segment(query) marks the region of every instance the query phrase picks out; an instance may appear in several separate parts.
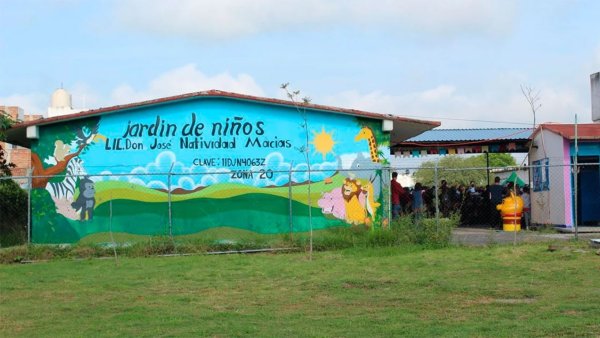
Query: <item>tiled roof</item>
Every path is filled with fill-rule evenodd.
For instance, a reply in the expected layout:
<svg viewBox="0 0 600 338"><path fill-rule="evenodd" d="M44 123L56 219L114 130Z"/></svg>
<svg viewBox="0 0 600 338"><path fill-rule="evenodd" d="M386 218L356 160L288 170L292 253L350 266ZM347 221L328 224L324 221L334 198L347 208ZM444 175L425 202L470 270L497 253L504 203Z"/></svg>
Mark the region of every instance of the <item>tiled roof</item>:
<svg viewBox="0 0 600 338"><path fill-rule="evenodd" d="M436 129L430 130L407 140L405 142L423 143L434 142L447 142L470 141L499 140L528 140L532 132L532 128L482 128L480 129Z"/></svg>
<svg viewBox="0 0 600 338"><path fill-rule="evenodd" d="M571 140L575 139L575 124L555 124L547 123L545 124L541 124L536 130L534 134L538 133L542 130L549 130L563 137ZM600 123L588 123L584 124L577 124L577 137L580 141L582 139L595 140L600 139Z"/></svg>

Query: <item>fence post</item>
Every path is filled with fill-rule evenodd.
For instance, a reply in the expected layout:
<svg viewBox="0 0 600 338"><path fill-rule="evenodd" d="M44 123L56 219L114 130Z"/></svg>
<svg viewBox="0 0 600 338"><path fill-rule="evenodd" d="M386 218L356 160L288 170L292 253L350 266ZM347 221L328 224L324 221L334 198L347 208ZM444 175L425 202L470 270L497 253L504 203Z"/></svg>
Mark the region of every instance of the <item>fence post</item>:
<svg viewBox="0 0 600 338"><path fill-rule="evenodd" d="M574 223L575 237L574 235L575 240L578 240L578 173L579 169L578 164L578 133L577 114L575 114L575 123L574 127L575 137L575 150L573 174L574 176L573 180L574 186Z"/></svg>
<svg viewBox="0 0 600 338"><path fill-rule="evenodd" d="M168 213L169 231L169 235L171 240L173 241L172 226L172 210L171 183L171 179L172 171L174 163L172 163L168 173L168 188L167 186L168 194Z"/></svg>
<svg viewBox="0 0 600 338"><path fill-rule="evenodd" d="M28 181L27 187L28 195L28 200L27 225L27 245L31 244L31 203L32 181L32 169L28 167L27 171Z"/></svg>
<svg viewBox="0 0 600 338"><path fill-rule="evenodd" d="M290 164L290 167L288 181L288 190L289 210L289 223L290 237L290 241L293 241L293 214L292 207L293 209L292 196L292 176L293 160Z"/></svg>
<svg viewBox="0 0 600 338"><path fill-rule="evenodd" d="M517 190L517 176L516 174L514 179L513 186L513 192L512 190L514 205L513 207L515 211L515 216L517 213L516 214L517 206L517 195L518 197ZM514 225L513 238L513 246L516 246L517 242L517 233L516 224Z"/></svg>
<svg viewBox="0 0 600 338"><path fill-rule="evenodd" d="M435 191L434 195L435 207L435 211L436 227L439 227L439 206L438 185L438 161L435 162L434 171L434 191Z"/></svg>
<svg viewBox="0 0 600 338"><path fill-rule="evenodd" d="M382 169L383 173L380 185L383 197L384 210L384 214L386 215L388 222L388 226L391 231L392 227L392 216L391 195L391 170L392 170L390 164Z"/></svg>
<svg viewBox="0 0 600 338"><path fill-rule="evenodd" d="M114 239L113 233L112 230L113 208L112 209L113 203L113 197L111 192L109 199L109 232L112 244L114 256L115 258L115 264L118 265L118 261L116 247L117 245Z"/></svg>

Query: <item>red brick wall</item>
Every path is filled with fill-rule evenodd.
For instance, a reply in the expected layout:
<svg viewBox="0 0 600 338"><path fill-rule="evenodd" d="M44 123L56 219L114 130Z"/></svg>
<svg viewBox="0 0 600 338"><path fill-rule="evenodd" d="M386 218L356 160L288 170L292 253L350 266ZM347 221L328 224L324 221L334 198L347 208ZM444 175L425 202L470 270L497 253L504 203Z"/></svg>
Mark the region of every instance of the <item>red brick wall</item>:
<svg viewBox="0 0 600 338"><path fill-rule="evenodd" d="M13 176L27 176L27 169L31 167L31 154L30 149L18 146L11 145L4 142L0 142L0 146L4 149L6 158L16 166L12 171ZM17 119L20 108L13 106L0 106L0 110L7 112L15 121ZM31 121L43 118L43 115L24 115L24 121Z"/></svg>
<svg viewBox="0 0 600 338"><path fill-rule="evenodd" d="M10 157L10 161L17 166L12 170L13 176L23 176L27 175L27 169L31 167L31 153L29 149L21 147L11 150Z"/></svg>
<svg viewBox="0 0 600 338"><path fill-rule="evenodd" d="M17 120L18 118L18 114L21 109L19 107L15 106L0 106L0 110L4 111L4 112L8 113L13 120Z"/></svg>
<svg viewBox="0 0 600 338"><path fill-rule="evenodd" d="M27 123L27 121L32 121L40 119L44 118L43 117L43 115L33 114L29 115L24 115L24 119Z"/></svg>

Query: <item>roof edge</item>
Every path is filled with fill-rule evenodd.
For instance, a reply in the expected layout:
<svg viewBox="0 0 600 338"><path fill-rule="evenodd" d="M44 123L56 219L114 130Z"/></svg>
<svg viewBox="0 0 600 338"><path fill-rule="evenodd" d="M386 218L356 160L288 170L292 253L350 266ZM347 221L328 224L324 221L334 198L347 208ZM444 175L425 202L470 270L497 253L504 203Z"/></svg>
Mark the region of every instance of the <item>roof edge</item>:
<svg viewBox="0 0 600 338"><path fill-rule="evenodd" d="M78 113L41 119L37 120L24 122L14 125L11 129L18 129L36 125L42 125L85 118L103 114L139 108L156 105L202 97L207 98L225 98L291 107L299 107L314 110L326 111L344 114L361 117L371 118L429 125L433 127L441 126L441 122L415 119L389 114L376 113L365 111L324 105L300 102L272 98L268 98L211 89L211 90L195 92L172 96L126 104L106 107L84 111Z"/></svg>
<svg viewBox="0 0 600 338"><path fill-rule="evenodd" d="M549 131L566 139L570 140L574 140L575 136L568 135L561 131L556 129L551 128L554 126L561 127L571 126L574 128L575 124L569 123L542 123L534 130L530 138L533 139L544 129ZM587 135L578 135L577 140L596 140L600 138L600 136L596 137ZM578 127L588 127L597 126L600 128L600 123L577 123Z"/></svg>

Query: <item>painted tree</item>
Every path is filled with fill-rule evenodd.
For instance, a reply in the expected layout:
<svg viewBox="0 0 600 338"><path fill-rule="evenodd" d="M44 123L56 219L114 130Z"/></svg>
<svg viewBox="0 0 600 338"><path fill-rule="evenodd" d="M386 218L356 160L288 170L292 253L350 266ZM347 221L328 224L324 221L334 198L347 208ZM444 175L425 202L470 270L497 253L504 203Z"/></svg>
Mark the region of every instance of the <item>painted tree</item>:
<svg viewBox="0 0 600 338"><path fill-rule="evenodd" d="M44 188L53 177L59 175L65 171L70 161L84 152L87 147L96 139L99 125L99 118L95 117L86 119L71 121L70 122L53 126L48 126L32 150L31 156L33 172L32 185L33 188ZM53 159L53 164L49 164L49 161L43 161L48 158Z"/></svg>

